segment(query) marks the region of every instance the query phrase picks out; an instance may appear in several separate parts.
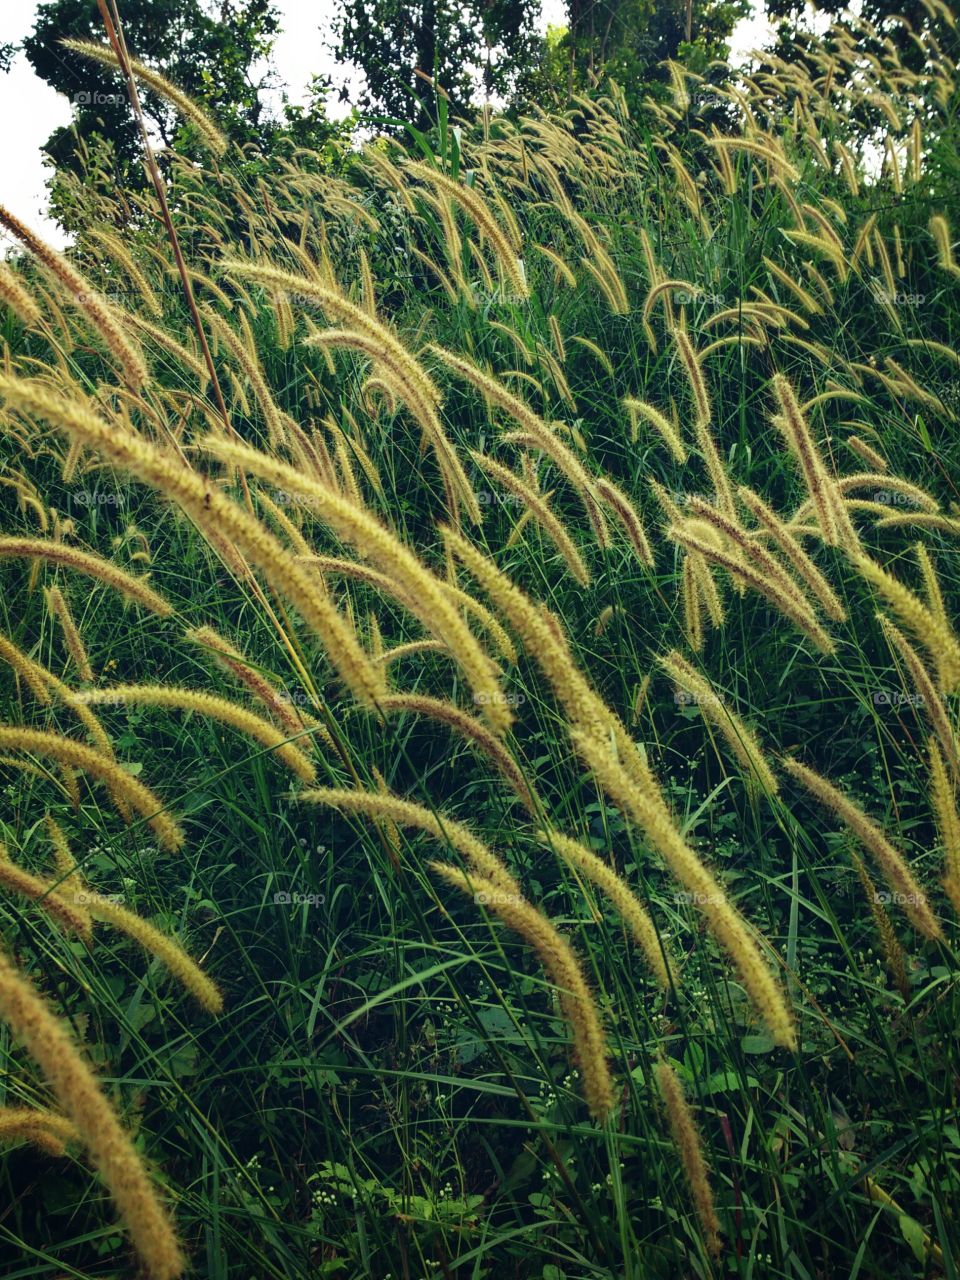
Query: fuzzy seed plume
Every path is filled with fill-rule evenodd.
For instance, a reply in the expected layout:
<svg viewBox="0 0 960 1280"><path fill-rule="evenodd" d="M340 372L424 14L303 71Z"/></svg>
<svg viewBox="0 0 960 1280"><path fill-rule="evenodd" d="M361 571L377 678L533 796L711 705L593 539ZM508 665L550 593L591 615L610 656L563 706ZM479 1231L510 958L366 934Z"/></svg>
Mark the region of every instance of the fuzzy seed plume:
<svg viewBox="0 0 960 1280"><path fill-rule="evenodd" d="M116 1206L150 1280L177 1280L187 1265L170 1216L151 1183L144 1165L64 1023L56 1017L28 979L19 973L4 951L0 951L0 1017L10 1028L47 1080L63 1113L79 1135Z"/></svg>
<svg viewBox="0 0 960 1280"><path fill-rule="evenodd" d="M668 1060L661 1057L655 1067L655 1077L684 1173L702 1229L707 1250L712 1256L718 1256L722 1249L716 1212L701 1141L690 1106L675 1070Z"/></svg>
<svg viewBox="0 0 960 1280"><path fill-rule="evenodd" d="M449 817L402 798L383 792L350 791L345 789L317 788L298 793L297 802L321 805L349 813L359 813L375 819L385 819L399 826L409 826L423 831L435 839L456 849L478 874L497 884L500 890L509 894L520 894L519 885L500 858L489 850L465 825Z"/></svg>
<svg viewBox="0 0 960 1280"><path fill-rule="evenodd" d="M300 475L293 468L258 451L221 438L206 437L200 447L228 464L236 465L291 492L301 492L305 499L314 503L317 516L374 562L381 570L400 584L412 609L434 636L446 643L456 660L460 663L488 723L499 733L508 729L512 716L500 689L497 669L451 604L436 578L403 543L373 516L314 480Z"/></svg>
<svg viewBox="0 0 960 1280"><path fill-rule="evenodd" d="M190 956L171 938L139 915L129 910L110 897L101 895L87 886L76 895L83 902L93 919L105 923L134 940L149 954L156 958L196 1001L204 1010L213 1015L219 1014L223 1007L223 997L217 986Z"/></svg>
<svg viewBox="0 0 960 1280"><path fill-rule="evenodd" d="M825 778L798 761L784 757L781 762L784 768L827 809L833 812L872 856L905 913L919 932L929 939L938 939L943 936L940 926L932 912L925 894L915 878L901 852L894 847L876 823L853 801Z"/></svg>
<svg viewBox="0 0 960 1280"><path fill-rule="evenodd" d="M385 688L381 675L368 660L351 628L294 558L260 522L220 492L212 481L185 465L181 459L89 411L85 405L59 397L18 380L11 391L11 380L0 378L0 391L7 397L14 393L19 403L97 451L109 461L174 500L205 533L233 545L262 571L267 580L299 608L305 620L326 643L328 652L348 687L361 701L372 705ZM110 566L114 585L133 594L130 584L137 581ZM42 553L65 563L78 558L74 548L60 548ZM20 539L0 539L0 556L16 553L11 549ZM84 563L106 565L94 557L86 557ZM302 483L292 483L289 491L298 492ZM297 473L290 467L284 471L296 480ZM160 600L161 612L173 612Z"/></svg>
<svg viewBox="0 0 960 1280"><path fill-rule="evenodd" d="M612 904L640 948L659 986L666 991L669 987L670 980L662 946L655 927L646 908L624 878L582 843L557 831L546 830L538 833L537 839L552 848L561 860L596 886Z"/></svg>
<svg viewBox="0 0 960 1280"><path fill-rule="evenodd" d="M577 752L602 789L625 815L637 824L691 898L693 904L704 917L710 930L734 962L744 987L775 1041L784 1048L796 1048L796 1034L792 1017L783 994L765 964L756 941L742 917L731 904L716 879L684 841L663 801L643 791L604 742L581 730L571 730L571 737Z"/></svg>
<svg viewBox="0 0 960 1280"><path fill-rule="evenodd" d="M316 768L298 748L286 740L285 734L270 723L239 704L205 691L164 685L119 685L80 693L76 698L89 705L144 706L175 709L197 715L229 726L275 754L280 761L304 782L311 783L316 779Z"/></svg>
<svg viewBox="0 0 960 1280"><path fill-rule="evenodd" d="M63 886L57 886L29 872L12 861L5 846L0 843L0 885L6 890L33 901L65 932L78 934L89 942L92 936L89 914L79 905L74 904Z"/></svg>
<svg viewBox="0 0 960 1280"><path fill-rule="evenodd" d="M65 1117L47 1109L30 1107L0 1107L0 1143L24 1142L32 1143L51 1156L65 1156L67 1144L79 1141L79 1133L75 1126Z"/></svg>
<svg viewBox="0 0 960 1280"><path fill-rule="evenodd" d="M131 809L145 819L163 847L174 851L180 848L185 840L181 828L165 813L163 804L149 789L121 767L115 760L88 746L54 732L12 726L0 725L0 751L21 751L51 759L70 768L80 769L104 784L111 793L121 796Z"/></svg>
<svg viewBox="0 0 960 1280"><path fill-rule="evenodd" d="M754 781L767 796L775 796L779 790L779 783L754 734L730 708L727 700L717 693L713 688L677 650L657 658L659 663L680 689L688 694L704 718L715 725L742 766L748 778Z"/></svg>
<svg viewBox="0 0 960 1280"><path fill-rule="evenodd" d="M533 949L557 991L562 1011L571 1029L574 1055L582 1077L585 1098L591 1115L598 1121L605 1121L613 1111L616 1097L608 1063L608 1052L599 1012L577 959L569 943L546 917L517 893L507 893L498 881L463 872L441 863L431 862L430 867L435 874L488 909Z"/></svg>
<svg viewBox="0 0 960 1280"><path fill-rule="evenodd" d="M121 319L115 310L64 256L54 250L6 208L0 205L0 223L28 249L55 284L61 297L83 314L91 326L97 331L119 366L127 385L136 392L148 381L148 370L142 354L124 331Z"/></svg>
<svg viewBox="0 0 960 1280"><path fill-rule="evenodd" d="M862 554L853 557L853 563L860 574L882 597L904 626L917 638L927 651L937 673L937 683L944 693L953 693L960 685L960 643L946 618L927 606L914 592L867 555Z"/></svg>
<svg viewBox="0 0 960 1280"><path fill-rule="evenodd" d="M228 146L227 139L207 114L184 92L159 73L137 59L128 58L129 67L135 79L169 102L184 119L195 127L198 136L206 147L216 156L224 155ZM59 44L85 58L119 70L120 62L112 46L77 39L62 39Z"/></svg>

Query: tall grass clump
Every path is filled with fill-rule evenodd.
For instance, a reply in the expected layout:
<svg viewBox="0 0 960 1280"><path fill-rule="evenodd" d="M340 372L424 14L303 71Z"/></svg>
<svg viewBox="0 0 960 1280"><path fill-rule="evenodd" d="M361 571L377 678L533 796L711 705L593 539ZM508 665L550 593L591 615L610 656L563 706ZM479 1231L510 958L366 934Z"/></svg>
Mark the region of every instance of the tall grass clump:
<svg viewBox="0 0 960 1280"><path fill-rule="evenodd" d="M83 151L57 179L76 237L58 254L4 206L12 252L0 269L0 579L0 1069L1 1258L10 1277L516 1277L520 1280L644 1280L648 1277L954 1277L960 1274L958 697L960 284L955 263L958 39L950 10L936 0L904 19L839 21L786 58L758 53L750 70L672 61L632 116L620 86L606 80L554 107L453 121L438 91L436 127L317 152L243 147L132 48L128 82L161 97L186 125L148 192L117 187L114 169ZM69 45L108 78L125 59L110 43Z"/></svg>

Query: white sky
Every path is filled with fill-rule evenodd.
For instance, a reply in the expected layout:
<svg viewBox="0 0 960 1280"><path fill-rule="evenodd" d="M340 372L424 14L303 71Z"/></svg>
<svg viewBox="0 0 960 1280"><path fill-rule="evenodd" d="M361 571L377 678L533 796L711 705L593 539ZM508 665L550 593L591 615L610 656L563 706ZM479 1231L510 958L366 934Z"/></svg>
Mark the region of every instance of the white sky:
<svg viewBox="0 0 960 1280"><path fill-rule="evenodd" d="M40 148L53 129L70 121L70 103L35 75L23 54L19 53L9 74L0 74L0 118L5 122L0 149L0 202L60 247L64 241L55 225L44 217L46 170L41 161ZM274 62L292 101L303 101L312 73L333 74L336 83L342 82L344 69L336 64L324 46L329 40L329 24L333 11L333 0L275 0L283 30L275 45ZM36 0L0 0L0 43L19 43L33 29ZM770 25L756 15L739 23L733 37L733 52L740 56L762 43ZM541 27L564 24L564 0L543 0ZM335 94L330 105L331 115L347 109L337 103Z"/></svg>

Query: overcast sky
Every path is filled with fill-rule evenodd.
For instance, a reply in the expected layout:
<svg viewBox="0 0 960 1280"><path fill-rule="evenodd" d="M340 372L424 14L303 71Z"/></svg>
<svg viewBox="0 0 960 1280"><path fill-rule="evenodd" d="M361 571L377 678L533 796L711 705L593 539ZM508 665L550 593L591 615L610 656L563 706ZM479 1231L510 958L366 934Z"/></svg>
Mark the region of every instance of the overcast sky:
<svg viewBox="0 0 960 1280"><path fill-rule="evenodd" d="M0 74L0 117L4 122L0 152L0 202L59 246L63 241L55 225L44 217L46 171L41 161L40 148L55 127L70 122L70 102L34 75L24 55L18 54L10 74ZM275 45L274 59L279 76L288 86L291 100L302 100L313 73L331 73L341 82L344 74L323 46L329 41L329 24L334 8L334 0L274 0L281 15L282 32ZM33 28L37 0L0 0L0 44L19 43ZM743 54L762 43L769 28L764 19L753 17L740 23L734 33L734 54ZM542 26L563 24L565 8L562 0L543 0ZM331 114L345 110L334 98L330 105Z"/></svg>

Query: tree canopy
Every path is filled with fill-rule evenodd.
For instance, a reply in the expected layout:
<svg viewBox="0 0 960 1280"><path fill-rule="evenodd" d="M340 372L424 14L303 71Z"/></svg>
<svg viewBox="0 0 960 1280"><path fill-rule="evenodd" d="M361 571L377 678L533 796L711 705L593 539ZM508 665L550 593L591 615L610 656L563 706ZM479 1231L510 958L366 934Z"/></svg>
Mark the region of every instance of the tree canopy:
<svg viewBox="0 0 960 1280"><path fill-rule="evenodd" d="M154 66L212 113L240 141L261 139L265 128L262 93L271 73L263 70L280 24L271 0L221 0L214 6L198 0L124 0L122 17L125 39L131 54ZM72 101L74 112L72 125L53 132L45 147L57 163L68 162L78 140L97 134L110 140L120 161L136 157L139 148L122 77L61 46L64 37L105 41L104 30L96 0L49 0L38 7L34 31L22 44L35 73ZM163 100L147 90L142 96L145 115L166 144L173 142L177 121Z"/></svg>
<svg viewBox="0 0 960 1280"><path fill-rule="evenodd" d="M339 0L335 29L337 58L361 68L366 82L361 105L398 119L417 118L422 125L430 114L423 100L430 95L422 76L435 79L449 97L453 112L463 115L477 95L506 97L516 90L527 69L536 62L541 40L535 29L540 9L539 0L468 0L463 5L444 0Z"/></svg>

